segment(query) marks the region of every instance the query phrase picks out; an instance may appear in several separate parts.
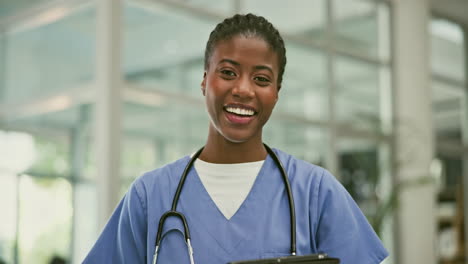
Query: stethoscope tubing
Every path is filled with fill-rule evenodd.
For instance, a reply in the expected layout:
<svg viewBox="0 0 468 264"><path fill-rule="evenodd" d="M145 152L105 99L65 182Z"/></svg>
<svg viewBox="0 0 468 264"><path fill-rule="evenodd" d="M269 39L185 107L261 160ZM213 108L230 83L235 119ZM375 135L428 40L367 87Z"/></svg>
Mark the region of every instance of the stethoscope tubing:
<svg viewBox="0 0 468 264"><path fill-rule="evenodd" d="M184 228L184 235L188 248L191 263L194 264L193 255L193 251L190 240L191 239L187 221L184 215L177 211L178 202L188 174L191 168L205 147L202 147L193 155L183 172L175 193L173 199L171 210L164 213L161 217L159 222L155 244L155 252L153 258L153 264L156 264L160 244L162 240L161 241L162 230L166 219L171 216L178 217L182 221ZM296 256L296 225L295 206L290 183L283 165L277 156L270 147L265 144L263 144L265 148L276 164L280 171L283 179L288 198L290 213L290 220L291 224L290 228L291 234L290 233L291 241L291 255Z"/></svg>
<svg viewBox="0 0 468 264"><path fill-rule="evenodd" d="M287 193L289 205L290 213L290 221L291 225L290 226L291 246L290 251L291 249L291 255L294 256L296 255L296 220L294 199L293 197L291 188L289 180L283 165L277 156L270 147L265 144L264 145L267 151L273 159L277 165L280 170L284 183Z"/></svg>

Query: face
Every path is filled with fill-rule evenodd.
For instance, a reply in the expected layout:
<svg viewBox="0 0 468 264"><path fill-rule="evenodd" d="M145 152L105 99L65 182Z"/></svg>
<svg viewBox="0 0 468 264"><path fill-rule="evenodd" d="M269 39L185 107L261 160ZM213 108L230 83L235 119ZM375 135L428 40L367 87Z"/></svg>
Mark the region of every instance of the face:
<svg viewBox="0 0 468 264"><path fill-rule="evenodd" d="M209 60L209 64L206 70L202 84L202 90L205 97L207 109L211 119L209 137L222 137L230 142L239 143L262 140L262 128L268 120L277 101L279 86L277 82L278 72L278 60L277 55L263 39L252 37L237 36L227 40L217 43Z"/></svg>

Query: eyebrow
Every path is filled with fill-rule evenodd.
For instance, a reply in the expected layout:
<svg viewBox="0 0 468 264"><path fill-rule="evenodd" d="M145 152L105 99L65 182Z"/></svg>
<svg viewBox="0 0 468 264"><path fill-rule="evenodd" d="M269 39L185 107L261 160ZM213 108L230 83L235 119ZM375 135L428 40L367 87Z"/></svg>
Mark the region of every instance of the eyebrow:
<svg viewBox="0 0 468 264"><path fill-rule="evenodd" d="M260 65L253 67L257 70L266 70L270 72L271 72L272 75L274 75L273 71L270 67L263 65Z"/></svg>
<svg viewBox="0 0 468 264"><path fill-rule="evenodd" d="M258 65L254 66L254 69L259 70L266 70L270 72L274 75L273 71L270 67L263 65ZM218 64L225 63L225 62L228 63L232 64L236 66L240 66L240 63L236 61L229 59L221 59Z"/></svg>
<svg viewBox="0 0 468 264"><path fill-rule="evenodd" d="M241 64L233 60L229 59L223 59L221 60L220 60L218 64L224 63L226 62L237 66L241 66L239 65Z"/></svg>

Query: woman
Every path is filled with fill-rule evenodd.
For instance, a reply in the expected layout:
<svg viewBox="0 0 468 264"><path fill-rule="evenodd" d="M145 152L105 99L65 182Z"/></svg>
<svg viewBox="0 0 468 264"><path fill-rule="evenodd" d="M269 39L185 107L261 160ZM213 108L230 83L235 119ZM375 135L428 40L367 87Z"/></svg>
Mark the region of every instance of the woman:
<svg viewBox="0 0 468 264"><path fill-rule="evenodd" d="M218 24L210 35L205 52L205 70L201 87L211 121L205 147L194 157L195 165L187 169L187 175L175 209L185 215L190 231L195 264L225 263L236 260L264 258L291 255L290 243L291 225L287 192L280 170L273 158L277 156L286 170L295 202L297 255L303 255L322 252L341 259L341 263L379 263L388 255L380 241L351 197L329 172L319 167L297 159L279 150L269 153L262 140L262 129L269 118L277 101L286 62L286 52L283 40L277 30L262 17L250 14L233 16ZM183 172L192 157L186 157L148 173L137 179L119 205L84 263L152 263L159 220L170 209ZM179 217L169 216L162 226L157 258L157 263L191 263L183 235L184 228Z"/></svg>

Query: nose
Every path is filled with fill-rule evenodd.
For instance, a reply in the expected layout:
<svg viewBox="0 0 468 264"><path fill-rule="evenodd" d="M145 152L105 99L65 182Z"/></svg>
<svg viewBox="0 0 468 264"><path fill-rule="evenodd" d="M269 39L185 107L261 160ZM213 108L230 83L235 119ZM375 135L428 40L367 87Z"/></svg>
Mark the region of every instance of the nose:
<svg viewBox="0 0 468 264"><path fill-rule="evenodd" d="M248 77L243 77L238 80L232 90L232 94L234 97L243 98L253 98L255 93L254 90L254 85Z"/></svg>

